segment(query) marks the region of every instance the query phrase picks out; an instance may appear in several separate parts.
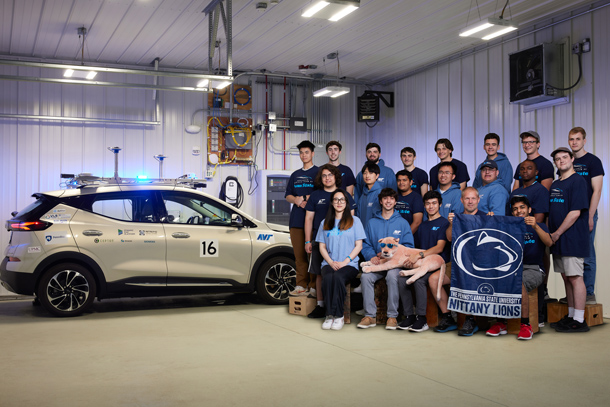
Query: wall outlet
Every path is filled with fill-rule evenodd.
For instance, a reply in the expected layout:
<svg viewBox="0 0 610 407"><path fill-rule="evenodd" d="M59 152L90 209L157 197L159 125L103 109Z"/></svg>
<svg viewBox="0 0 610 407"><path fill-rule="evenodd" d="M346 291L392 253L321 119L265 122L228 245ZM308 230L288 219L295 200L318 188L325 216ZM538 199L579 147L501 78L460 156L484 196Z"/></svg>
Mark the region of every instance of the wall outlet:
<svg viewBox="0 0 610 407"><path fill-rule="evenodd" d="M572 46L572 53L575 54L580 54L581 52L581 44L579 43L574 43Z"/></svg>
<svg viewBox="0 0 610 407"><path fill-rule="evenodd" d="M581 43L581 52L583 53L587 53L591 51L591 45L590 38L585 38Z"/></svg>
<svg viewBox="0 0 610 407"><path fill-rule="evenodd" d="M213 178L214 173L214 169L212 168L207 168L206 170L205 177L209 179Z"/></svg>

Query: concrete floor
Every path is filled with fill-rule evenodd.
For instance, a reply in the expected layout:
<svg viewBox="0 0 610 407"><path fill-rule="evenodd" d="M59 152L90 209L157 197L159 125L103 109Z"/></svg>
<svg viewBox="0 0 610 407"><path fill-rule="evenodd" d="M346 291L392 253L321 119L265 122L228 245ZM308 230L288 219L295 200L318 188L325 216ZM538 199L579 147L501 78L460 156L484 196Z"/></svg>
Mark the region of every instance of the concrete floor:
<svg viewBox="0 0 610 407"><path fill-rule="evenodd" d="M610 393L606 388L610 371L610 324L594 327L586 334L559 334L547 326L530 341L518 341L513 334L491 339L480 332L469 338L450 333L387 331L381 326L365 330L356 329L357 317L341 331L322 331L320 321L287 314L286 308L263 305L252 295L110 300L95 303L91 313L77 318L61 319L51 317L29 300L0 301L0 406L255 406L385 406L389 405L456 406L610 406Z"/></svg>

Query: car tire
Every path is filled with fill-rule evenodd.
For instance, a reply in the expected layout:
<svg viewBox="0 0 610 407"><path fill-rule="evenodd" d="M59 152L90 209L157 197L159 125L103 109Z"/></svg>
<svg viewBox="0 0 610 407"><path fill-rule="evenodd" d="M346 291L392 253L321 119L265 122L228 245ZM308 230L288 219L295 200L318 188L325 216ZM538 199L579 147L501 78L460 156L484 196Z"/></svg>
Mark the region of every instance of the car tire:
<svg viewBox="0 0 610 407"><path fill-rule="evenodd" d="M37 296L40 301L42 306L50 313L56 316L63 317L68 317L77 316L83 313L91 305L95 298L96 294L96 283L92 274L84 267L78 264L70 263L64 263L52 267L45 271L39 283L37 291Z"/></svg>
<svg viewBox="0 0 610 407"><path fill-rule="evenodd" d="M257 275L256 287L259 297L266 303L275 305L288 304L289 292L295 289L296 285L296 272L294 260L288 257L275 257L266 261L261 267Z"/></svg>

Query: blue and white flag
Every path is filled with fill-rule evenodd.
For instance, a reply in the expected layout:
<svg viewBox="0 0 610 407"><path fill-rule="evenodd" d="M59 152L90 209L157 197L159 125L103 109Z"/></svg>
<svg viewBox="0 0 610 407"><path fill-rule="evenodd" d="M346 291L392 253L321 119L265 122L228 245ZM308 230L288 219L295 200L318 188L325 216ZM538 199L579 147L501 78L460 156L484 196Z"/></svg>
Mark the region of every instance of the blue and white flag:
<svg viewBox="0 0 610 407"><path fill-rule="evenodd" d="M476 216L459 214L453 219L452 236L452 251L451 284L448 309L465 314L506 318L519 318L521 314L521 305L524 234L526 230L523 218L502 216Z"/></svg>

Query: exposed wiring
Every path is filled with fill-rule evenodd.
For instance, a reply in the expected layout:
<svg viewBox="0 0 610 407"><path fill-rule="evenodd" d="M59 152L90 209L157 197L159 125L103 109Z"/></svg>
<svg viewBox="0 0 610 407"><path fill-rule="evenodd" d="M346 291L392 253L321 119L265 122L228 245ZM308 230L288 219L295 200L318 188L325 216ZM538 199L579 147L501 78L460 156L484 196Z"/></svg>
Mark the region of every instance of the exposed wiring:
<svg viewBox="0 0 610 407"><path fill-rule="evenodd" d="M562 91L569 90L577 86L580 81L582 77L582 53L577 53L578 59L579 75L577 81L573 85L566 88L559 88L551 85L547 83L546 86L556 90Z"/></svg>
<svg viewBox="0 0 610 407"><path fill-rule="evenodd" d="M244 87L239 87L241 88L237 88L233 93L233 99L234 103L240 106L244 106L250 103L250 102L252 98L250 91ZM237 93L240 91L245 91L248 96L248 98L246 102L242 103L238 102L237 99Z"/></svg>

